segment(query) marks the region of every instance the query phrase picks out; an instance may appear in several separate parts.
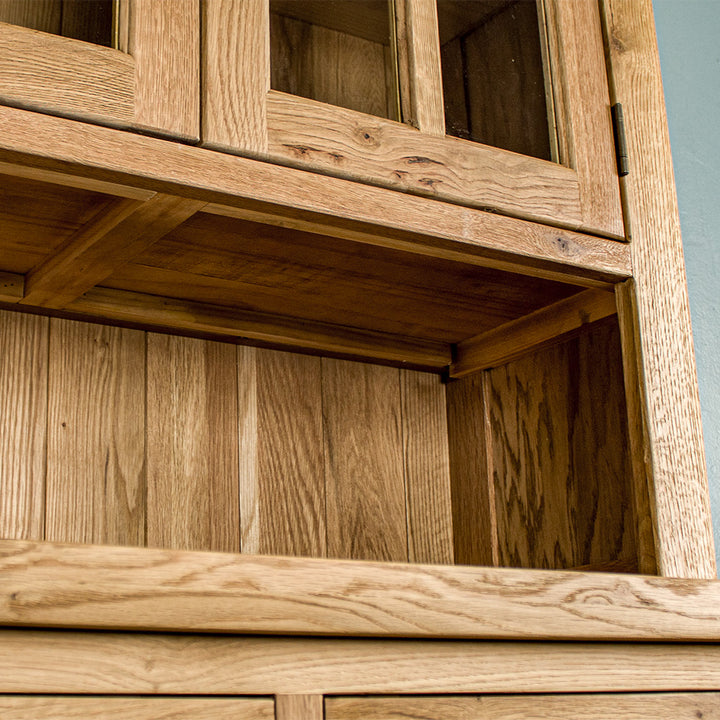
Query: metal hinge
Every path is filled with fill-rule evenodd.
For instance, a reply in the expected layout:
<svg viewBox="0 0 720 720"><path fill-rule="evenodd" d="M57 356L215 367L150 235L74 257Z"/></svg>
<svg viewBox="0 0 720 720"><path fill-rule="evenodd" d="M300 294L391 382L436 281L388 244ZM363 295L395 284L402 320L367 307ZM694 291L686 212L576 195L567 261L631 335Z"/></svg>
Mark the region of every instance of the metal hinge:
<svg viewBox="0 0 720 720"><path fill-rule="evenodd" d="M629 161L625 131L623 112L622 106L619 102L611 107L611 111L616 152L617 167L619 176L622 177L629 175Z"/></svg>

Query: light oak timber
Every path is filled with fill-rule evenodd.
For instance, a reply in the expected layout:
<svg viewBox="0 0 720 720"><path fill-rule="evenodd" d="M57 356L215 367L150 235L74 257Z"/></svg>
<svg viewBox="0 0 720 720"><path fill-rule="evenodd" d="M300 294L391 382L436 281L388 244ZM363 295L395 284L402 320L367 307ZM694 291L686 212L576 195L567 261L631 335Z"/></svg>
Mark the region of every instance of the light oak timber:
<svg viewBox="0 0 720 720"><path fill-rule="evenodd" d="M277 224L309 221L330 235L338 228L360 232L362 241L453 259L459 259L528 274L576 282L582 285L605 285L631 276L629 249L626 245L481 211L386 190L234 156L6 107L0 108L0 161L25 164L77 176L124 184L160 192L176 192L180 184L184 195L225 207L228 213L247 210L260 211L276 217Z"/></svg>
<svg viewBox="0 0 720 720"><path fill-rule="evenodd" d="M169 135L191 142L200 140L200 95L198 91L200 84L200 0L174 0L170 2L156 2L152 0L132 0L127 50L134 62L134 81L133 126Z"/></svg>
<svg viewBox="0 0 720 720"><path fill-rule="evenodd" d="M123 720L130 717L134 720L216 720L220 718L232 718L236 720L275 720L273 700L269 699L219 698L163 698L122 696L118 697L17 696L5 695L0 697L0 712L5 720L86 720Z"/></svg>
<svg viewBox="0 0 720 720"><path fill-rule="evenodd" d="M77 176L73 176L68 174L25 165L6 162L0 162L0 173L15 178L19 177L49 183L66 187L70 187L102 193L118 197L122 197L140 200L147 200L157 194L153 191L121 184ZM3 182L10 182L8 177Z"/></svg>
<svg viewBox="0 0 720 720"><path fill-rule="evenodd" d="M10 303L16 303L20 301L24 295L24 281L25 279L23 275L14 273L0 272L0 301Z"/></svg>
<svg viewBox="0 0 720 720"><path fill-rule="evenodd" d="M101 546L76 546L3 539L0 543L0 625L192 632L352 635L359 636L549 640L688 641L713 642L720 640L720 582L705 580L682 580L631 575L323 560Z"/></svg>
<svg viewBox="0 0 720 720"><path fill-rule="evenodd" d="M146 504L146 468L145 464L146 350L145 334L138 331L52 318L50 324L47 436L46 539L61 542L100 543L141 546L145 544Z"/></svg>
<svg viewBox="0 0 720 720"><path fill-rule="evenodd" d="M6 538L39 540L44 538L48 373L48 319L0 310L0 537Z"/></svg>
<svg viewBox="0 0 720 720"><path fill-rule="evenodd" d="M0 692L26 693L127 694L192 694L215 695L256 694L351 694L607 692L715 690L720 682L720 648L716 645L649 645L606 643L570 643L486 642L296 638L250 638L211 636L17 630L0 630Z"/></svg>
<svg viewBox="0 0 720 720"><path fill-rule="evenodd" d="M616 314L616 303L613 293L602 290L587 290L482 334L457 344L455 360L450 366L449 377L458 378L503 364L592 322Z"/></svg>
<svg viewBox="0 0 720 720"><path fill-rule="evenodd" d="M135 111L135 62L133 58L117 50L12 25L0 23L0 69L3 79L0 101L39 111L61 113L72 117L93 119L125 127L132 125Z"/></svg>
<svg viewBox="0 0 720 720"><path fill-rule="evenodd" d="M699 718L720 718L720 693L699 693L646 694L550 695L512 696L362 697L328 697L325 703L326 720L481 720L516 720L520 718L532 718L536 720L597 720L610 717L620 720L695 720Z"/></svg>
<svg viewBox="0 0 720 720"><path fill-rule="evenodd" d="M114 269L126 262L200 210L204 202L159 194L148 200L121 199L102 210L86 225L80 228L61 249L31 271L26 279L23 304L61 309L111 274Z"/></svg>
<svg viewBox="0 0 720 720"><path fill-rule="evenodd" d="M244 0L238 3L233 0L211 0L203 4L203 36L204 40L202 86L202 142L205 147L223 150L240 151L253 155L267 153L266 95L270 88L269 5L268 0Z"/></svg>
<svg viewBox="0 0 720 720"><path fill-rule="evenodd" d="M451 356L449 344L401 337L322 323L317 323L272 315L237 310L229 308L103 288L97 288L89 291L66 307L69 311L122 321L209 333L219 336L249 339L299 348L382 360L406 362L420 367L441 368L448 364Z"/></svg>
<svg viewBox="0 0 720 720"><path fill-rule="evenodd" d="M557 125L569 128L564 134L568 156L565 161L577 172L582 213L581 228L596 230L618 238L625 238L610 113L610 100L605 72L593 72L606 66L602 36L602 23L597 3L593 0L574 0L570 3L554 0L545 3L550 42L562 55L560 64L555 59L554 66L560 70L553 79L553 83L561 88L559 111L564 114Z"/></svg>
<svg viewBox="0 0 720 720"><path fill-rule="evenodd" d="M438 30L437 8L435 0L404 0L397 6L403 10L397 24L398 30L399 61L408 65L406 72L401 72L401 94L404 112L403 121L408 122L425 134L444 137L445 133L445 124ZM410 115L405 117L405 107ZM402 97L407 93L409 100Z"/></svg>
<svg viewBox="0 0 720 720"><path fill-rule="evenodd" d="M450 137L435 137L393 121L271 90L267 97L269 159L311 168L343 178L353 178L381 186L502 211L524 219L556 224L576 230L581 224L581 213L575 172L563 166Z"/></svg>
<svg viewBox="0 0 720 720"><path fill-rule="evenodd" d="M644 380L644 409L652 473L650 504L655 506L657 564L661 575L684 577L716 577L716 569L696 372L680 230L651 0L606 0L602 3L608 39L610 73L615 99L623 103L631 171L625 180L626 204L632 226L631 251L633 261L634 291L637 315L639 377Z"/></svg>
<svg viewBox="0 0 720 720"><path fill-rule="evenodd" d="M438 376L402 369L400 373L400 394L408 542L408 561L412 563L430 563L453 564L453 542L452 509L445 387Z"/></svg>
<svg viewBox="0 0 720 720"><path fill-rule="evenodd" d="M323 720L324 716L324 709L323 696L319 694L310 695L308 694L297 694L293 695L277 695L275 699L275 716L276 720Z"/></svg>
<svg viewBox="0 0 720 720"><path fill-rule="evenodd" d="M150 333L147 337L147 447L146 451L147 479L147 545L190 550L210 550L240 552L240 531L238 486L237 371L236 348L232 345L197 339Z"/></svg>

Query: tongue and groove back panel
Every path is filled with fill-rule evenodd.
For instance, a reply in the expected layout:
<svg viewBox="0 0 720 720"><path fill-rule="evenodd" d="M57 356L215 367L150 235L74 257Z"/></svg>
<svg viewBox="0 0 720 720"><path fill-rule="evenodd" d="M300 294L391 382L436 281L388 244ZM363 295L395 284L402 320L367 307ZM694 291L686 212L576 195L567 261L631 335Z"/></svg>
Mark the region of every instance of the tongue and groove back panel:
<svg viewBox="0 0 720 720"><path fill-rule="evenodd" d="M444 385L437 374L5 311L0 311L0 537L340 558L558 568L584 566L636 570L635 526L616 320L592 324L576 336L495 369Z"/></svg>

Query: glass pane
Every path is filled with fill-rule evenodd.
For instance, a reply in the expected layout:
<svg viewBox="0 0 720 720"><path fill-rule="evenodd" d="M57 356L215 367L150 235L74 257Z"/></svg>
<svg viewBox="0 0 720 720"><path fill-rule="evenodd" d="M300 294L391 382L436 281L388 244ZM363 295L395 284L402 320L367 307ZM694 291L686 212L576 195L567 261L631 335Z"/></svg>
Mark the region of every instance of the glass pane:
<svg viewBox="0 0 720 720"><path fill-rule="evenodd" d="M114 4L113 0L0 0L0 21L49 33L109 47L113 45L113 16Z"/></svg>
<svg viewBox="0 0 720 720"><path fill-rule="evenodd" d="M389 0L271 0L271 87L277 90L381 117L397 119L399 111L394 52L391 48L392 40Z"/></svg>
<svg viewBox="0 0 720 720"><path fill-rule="evenodd" d="M552 101L548 93L550 86L543 43L544 22L540 22L538 3L534 0L437 0L441 49L443 86L447 134L544 159L555 159L554 142L550 130L555 125L550 119Z"/></svg>

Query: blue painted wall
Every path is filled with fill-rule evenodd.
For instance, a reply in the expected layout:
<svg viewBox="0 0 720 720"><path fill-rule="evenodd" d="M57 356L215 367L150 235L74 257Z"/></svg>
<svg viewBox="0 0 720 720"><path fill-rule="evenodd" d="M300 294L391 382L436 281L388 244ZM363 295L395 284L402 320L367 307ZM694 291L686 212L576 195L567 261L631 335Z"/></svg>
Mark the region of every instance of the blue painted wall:
<svg viewBox="0 0 720 720"><path fill-rule="evenodd" d="M716 552L720 568L720 311L720 90L720 0L653 0L678 196L700 388L701 404L714 524Z"/></svg>

